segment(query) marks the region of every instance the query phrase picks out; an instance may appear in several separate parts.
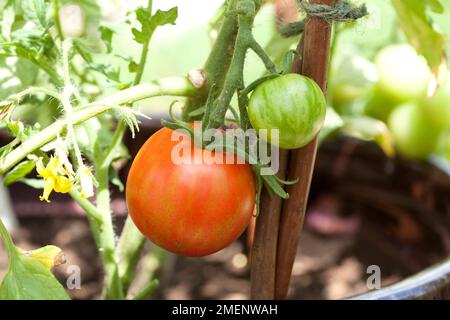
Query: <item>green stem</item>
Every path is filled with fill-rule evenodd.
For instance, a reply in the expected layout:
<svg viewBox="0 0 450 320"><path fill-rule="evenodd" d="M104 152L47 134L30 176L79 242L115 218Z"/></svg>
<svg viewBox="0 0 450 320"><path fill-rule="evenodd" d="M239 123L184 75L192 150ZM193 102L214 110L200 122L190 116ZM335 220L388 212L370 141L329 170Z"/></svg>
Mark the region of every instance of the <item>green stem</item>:
<svg viewBox="0 0 450 320"><path fill-rule="evenodd" d="M159 96L183 96L191 97L195 96L198 91L186 78L166 78L156 81L144 83L118 92L95 102L79 108L73 112L72 123L76 125L101 114L111 109L120 105L129 104L147 98ZM55 139L59 135L65 130L67 124L66 120L60 119L33 136L8 154L0 165L0 174L4 174L28 155Z"/></svg>
<svg viewBox="0 0 450 320"><path fill-rule="evenodd" d="M64 37L59 17L59 11L60 7L59 4L59 0L54 0L53 13L53 17L57 33L61 41L64 41Z"/></svg>
<svg viewBox="0 0 450 320"><path fill-rule="evenodd" d="M123 120L119 122L115 132L113 136L112 141L110 147L105 153L104 159L101 165L102 169L108 167L112 163L115 152L115 151L119 146L123 139L123 136L125 131L127 127L126 123Z"/></svg>
<svg viewBox="0 0 450 320"><path fill-rule="evenodd" d="M58 92L48 89L40 87L30 87L16 94L10 96L4 101L14 101L19 102L25 97L28 95L42 93L55 99L60 100L62 99L60 94Z"/></svg>
<svg viewBox="0 0 450 320"><path fill-rule="evenodd" d="M252 34L252 25L254 17L244 16L241 15L239 19L239 27L234 52L230 68L226 76L223 88L215 104L215 106L211 113L210 118L207 128L218 128L223 125L226 113L229 107L232 97L238 89L243 89L243 72L246 55L248 49L254 40Z"/></svg>
<svg viewBox="0 0 450 320"><path fill-rule="evenodd" d="M134 276L136 268L145 240L144 236L140 232L135 225L132 220L128 217L126 221L117 247L117 251L119 264L119 275L121 279L124 292L126 292Z"/></svg>
<svg viewBox="0 0 450 320"><path fill-rule="evenodd" d="M69 192L69 194L80 206L86 213L88 217L89 218L93 220L97 223L99 227L99 231L94 232L96 233L99 232L103 223L103 219L101 214L98 210L90 201L85 198L82 197L79 192L73 189Z"/></svg>
<svg viewBox="0 0 450 320"><path fill-rule="evenodd" d="M96 200L97 204L97 210L101 213L103 221L102 232L101 230L99 238L100 252L102 257L104 268L105 278L102 296L106 299L124 299L124 296L118 270L118 265L115 252L115 237L112 219L110 204L109 179L109 168L100 168L100 164L95 164L96 169L96 177L98 184Z"/></svg>
<svg viewBox="0 0 450 320"><path fill-rule="evenodd" d="M132 299L135 300L143 300L150 296L158 287L159 285L159 281L156 279L154 279L141 291Z"/></svg>
<svg viewBox="0 0 450 320"><path fill-rule="evenodd" d="M140 83L142 78L144 69L146 64L149 49L149 45L153 35L153 32L148 38L146 42L143 45L140 58L140 61L137 68L136 75L134 81L134 85L136 85ZM147 6L147 10L151 15L152 11L152 0L149 0Z"/></svg>
<svg viewBox="0 0 450 320"><path fill-rule="evenodd" d="M205 64L205 72L208 82L208 88L214 85L218 93L222 88L229 68L231 64L232 56L233 58L234 46L238 31L238 20L236 15L227 15L224 19L216 40ZM227 10L233 10L236 6L238 0L230 0L228 4Z"/></svg>
<svg viewBox="0 0 450 320"><path fill-rule="evenodd" d="M251 39L253 40L250 43L250 47L260 58L263 62L267 70L272 73L276 73L276 68L274 63L255 39Z"/></svg>
<svg viewBox="0 0 450 320"><path fill-rule="evenodd" d="M209 92L213 89L212 95L215 96L222 91L226 76L230 66L233 55L236 38L238 30L238 20L236 15L226 16L225 17L211 51L206 61L204 69L207 81L205 88L203 90L204 94L194 99L189 99L184 106L182 114L182 119L188 121L194 119L189 114L200 107L204 106ZM237 0L230 0L228 3L227 10L230 10L236 6Z"/></svg>
<svg viewBox="0 0 450 320"><path fill-rule="evenodd" d="M69 53L72 44L70 39L63 41L62 49L63 63L63 73L64 87L61 102L65 112L67 127L68 136L73 146L78 167L79 168L83 165L83 161L80 149L75 135L72 121L73 117L73 108L71 102L71 98L74 93L74 88L71 82L70 76Z"/></svg>
<svg viewBox="0 0 450 320"><path fill-rule="evenodd" d="M124 230L122 232L116 254L118 255L120 281L123 288L123 293L126 292L134 274L135 267L136 267L138 258L143 247L145 239L133 224L130 217L127 217L127 219ZM111 146L106 151L106 155L102 165L102 170L109 170L115 151L119 146L125 134L127 127L125 121L121 120L116 129ZM153 35L153 31L144 44L143 44L139 63L134 81L134 85L138 85L141 81L147 60L149 47ZM152 10L152 0L148 0L147 10L151 16Z"/></svg>
<svg viewBox="0 0 450 320"><path fill-rule="evenodd" d="M1 219L0 217L0 237L2 238L8 254L8 269L9 269L13 262L16 256L16 248L8 232Z"/></svg>

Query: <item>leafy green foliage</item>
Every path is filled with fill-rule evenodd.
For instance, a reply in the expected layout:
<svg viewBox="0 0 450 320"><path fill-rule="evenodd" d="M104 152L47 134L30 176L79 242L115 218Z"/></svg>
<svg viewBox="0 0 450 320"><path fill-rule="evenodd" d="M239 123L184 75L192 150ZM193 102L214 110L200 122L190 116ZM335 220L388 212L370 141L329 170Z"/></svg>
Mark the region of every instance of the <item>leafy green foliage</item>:
<svg viewBox="0 0 450 320"><path fill-rule="evenodd" d="M29 0L27 1L22 1L22 9L24 13L25 18L29 21L33 21L36 25L40 25L42 28L46 29L51 25L47 19L46 15L47 9L47 5L44 0Z"/></svg>
<svg viewBox="0 0 450 320"><path fill-rule="evenodd" d="M178 15L178 11L177 7L173 7L167 11L157 10L155 14L153 15L147 10L143 8L136 9L136 15L137 19L141 25L141 31L135 28L131 29L133 34L136 42L143 44L149 41L157 27L162 26L168 24L174 24L176 20Z"/></svg>
<svg viewBox="0 0 450 320"><path fill-rule="evenodd" d="M29 174L35 167L35 161L31 160L27 160L20 163L9 172L5 177L4 181L4 185L8 185L13 183L19 180Z"/></svg>
<svg viewBox="0 0 450 320"><path fill-rule="evenodd" d="M6 274L0 287L0 300L69 300L69 297L62 286L49 270L42 262L35 258L18 254L14 257L9 257L11 260L10 268L7 274Z"/></svg>
<svg viewBox="0 0 450 320"><path fill-rule="evenodd" d="M15 247L13 242L1 220L0 221L0 239L3 240L8 256L8 271L4 277L0 285L0 300L65 300L70 299L62 286L49 270L53 267L58 263L59 264L64 261L60 259L62 251L58 248L54 246L48 246L32 251L27 252Z"/></svg>
<svg viewBox="0 0 450 320"><path fill-rule="evenodd" d="M409 41L416 49L416 50L426 58L431 69L436 72L438 68L442 63L445 56L445 52L446 40L445 36L436 31L427 13L427 9L431 10L435 13L443 13L444 9L440 2L436 0L391 0L397 12L400 26L404 31Z"/></svg>

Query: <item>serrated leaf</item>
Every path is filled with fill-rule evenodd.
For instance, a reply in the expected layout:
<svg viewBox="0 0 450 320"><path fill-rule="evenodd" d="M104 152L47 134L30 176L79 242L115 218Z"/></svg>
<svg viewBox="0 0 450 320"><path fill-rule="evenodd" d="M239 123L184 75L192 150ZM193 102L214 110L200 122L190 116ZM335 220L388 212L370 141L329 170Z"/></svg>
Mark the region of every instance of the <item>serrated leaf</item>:
<svg viewBox="0 0 450 320"><path fill-rule="evenodd" d="M34 22L44 28L48 28L48 23L46 17L47 6L44 0L25 0L27 1L22 1L22 9L27 20L30 20Z"/></svg>
<svg viewBox="0 0 450 320"><path fill-rule="evenodd" d="M70 299L63 287L45 265L37 259L30 256L18 255L12 259L10 256L12 262L9 270L5 276L0 287L0 300L68 300Z"/></svg>
<svg viewBox="0 0 450 320"><path fill-rule="evenodd" d="M391 0L397 13L400 26L406 34L409 42L419 53L425 57L430 67L437 77L441 64L445 62L445 52L446 40L445 36L436 31L433 26L431 20L427 15L427 7L429 7L436 12L442 12L443 10L442 5L436 0Z"/></svg>
<svg viewBox="0 0 450 320"><path fill-rule="evenodd" d="M157 10L153 17L147 9L143 8L138 8L136 11L136 17L141 25L141 32L135 28L131 29L133 34L136 42L143 44L150 40L154 32L158 26L162 26L168 24L174 24L177 18L178 14L178 7L174 7L166 11Z"/></svg>
<svg viewBox="0 0 450 320"><path fill-rule="evenodd" d="M115 32L113 29L106 25L101 25L99 28L101 34L101 38L104 42L107 48L107 53L110 53L112 50L112 39Z"/></svg>
<svg viewBox="0 0 450 320"><path fill-rule="evenodd" d="M4 185L6 186L11 184L19 180L24 177L28 174L34 169L35 165L35 161L29 160L27 160L22 162L17 165L5 176L4 181Z"/></svg>

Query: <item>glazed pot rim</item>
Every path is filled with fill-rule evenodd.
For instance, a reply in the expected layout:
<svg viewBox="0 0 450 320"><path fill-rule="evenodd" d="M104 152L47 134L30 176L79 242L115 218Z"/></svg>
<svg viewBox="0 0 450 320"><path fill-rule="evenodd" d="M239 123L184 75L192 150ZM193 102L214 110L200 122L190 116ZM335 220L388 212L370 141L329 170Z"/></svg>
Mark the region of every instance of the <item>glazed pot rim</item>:
<svg viewBox="0 0 450 320"><path fill-rule="evenodd" d="M446 288L450 287L450 257L440 263L438 263L418 273L396 283L377 290L370 291L366 293L347 298L350 300L409 300L431 298L439 294L440 291Z"/></svg>

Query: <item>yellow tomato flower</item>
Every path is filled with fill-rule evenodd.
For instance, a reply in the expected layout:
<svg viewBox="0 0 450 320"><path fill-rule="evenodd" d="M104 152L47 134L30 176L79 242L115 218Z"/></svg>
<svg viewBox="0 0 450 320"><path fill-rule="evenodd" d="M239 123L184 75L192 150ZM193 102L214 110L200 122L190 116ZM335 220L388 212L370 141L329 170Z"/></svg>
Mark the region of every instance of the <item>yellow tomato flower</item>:
<svg viewBox="0 0 450 320"><path fill-rule="evenodd" d="M61 174L61 172L66 172L65 168L61 166L59 157L51 157L49 162L45 168L43 164L41 157L36 164L36 168L39 175L44 178L44 188L43 195L39 197L41 201L50 202L49 197L52 191L62 193L66 193L70 191L73 185L73 178Z"/></svg>

